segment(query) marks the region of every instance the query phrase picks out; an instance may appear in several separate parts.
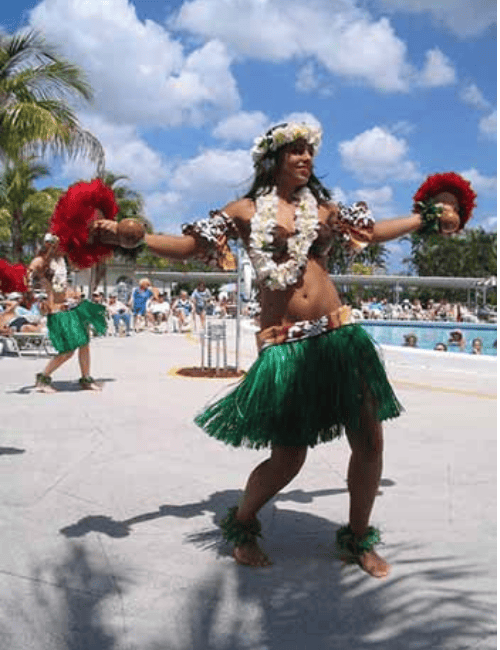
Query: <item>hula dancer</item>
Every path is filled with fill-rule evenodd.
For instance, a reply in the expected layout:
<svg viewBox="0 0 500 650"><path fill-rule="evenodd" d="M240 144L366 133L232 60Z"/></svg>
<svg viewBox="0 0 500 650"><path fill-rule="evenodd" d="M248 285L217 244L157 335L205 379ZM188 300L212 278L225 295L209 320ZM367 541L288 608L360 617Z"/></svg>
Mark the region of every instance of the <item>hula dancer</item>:
<svg viewBox="0 0 500 650"><path fill-rule="evenodd" d="M257 336L260 348L259 357L236 388L197 416L195 421L210 435L234 446L271 447L271 456L251 472L241 503L232 509L222 523L224 537L234 545L233 555L238 563L259 567L271 562L257 542L261 530L256 516L261 507L296 477L305 460L308 448L337 437L345 430L352 452L348 470L348 487L350 495L349 525L338 530L337 540L344 557L348 556L373 577L386 577L391 566L373 550L381 535L368 523L381 477L383 438L381 421L399 416L402 409L390 385L372 341L363 328L350 322L348 307L343 306L327 271L327 254L332 246L344 245L354 252L373 242L385 242L419 230L449 234L461 229L469 217L474 193L462 178L466 200L453 183L433 185L432 191L419 194L413 213L408 217L375 223L364 202L349 207L331 202L331 195L313 173L313 160L321 142L321 130L313 125L289 123L274 127L257 140L252 151L256 176L246 196L211 214L211 218L184 226L182 236L146 234L145 243L157 255L177 259L197 255L226 269L234 268L234 259L226 241L231 238L242 238L260 284L261 330ZM111 223L103 223L111 242L116 226Z"/></svg>
<svg viewBox="0 0 500 650"><path fill-rule="evenodd" d="M48 331L51 342L58 354L50 359L43 371L36 375L36 390L45 393L52 393L57 391L52 385L52 373L72 357L77 349L81 375L79 382L81 388L87 390L101 390L90 374L90 342L89 328L93 327L97 334L105 334L106 328L105 307L86 300L80 301L73 291L68 288L66 263L59 245L59 240L55 235L47 234L42 248L29 267L29 271L34 281L38 281L47 295L46 306Z"/></svg>
<svg viewBox="0 0 500 650"><path fill-rule="evenodd" d="M36 390L45 393L55 392L52 382L52 373L72 357L77 349L81 375L78 385L85 390L100 390L100 386L95 382L90 373L90 327L98 334L104 334L107 328L105 306L86 300L80 301L80 296L69 290L65 254L75 267L86 268L97 264L112 253L113 249L100 243L89 242L89 229L96 217L113 219L118 210L112 190L97 179L89 183L79 183L71 187L59 200L51 220L50 231L45 237L43 246L31 263L28 272L30 281L38 282L47 294L46 308L47 314L47 325L51 342L58 354L49 361L44 370L36 375Z"/></svg>

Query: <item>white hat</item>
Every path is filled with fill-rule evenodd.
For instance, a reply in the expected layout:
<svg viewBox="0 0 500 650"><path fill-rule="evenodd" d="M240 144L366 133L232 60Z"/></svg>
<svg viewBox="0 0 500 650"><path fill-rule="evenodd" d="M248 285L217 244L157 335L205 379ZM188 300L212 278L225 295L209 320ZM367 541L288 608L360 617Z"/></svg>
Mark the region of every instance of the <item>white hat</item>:
<svg viewBox="0 0 500 650"><path fill-rule="evenodd" d="M55 235L51 233L46 233L44 237L44 243L52 243L58 241L58 237Z"/></svg>

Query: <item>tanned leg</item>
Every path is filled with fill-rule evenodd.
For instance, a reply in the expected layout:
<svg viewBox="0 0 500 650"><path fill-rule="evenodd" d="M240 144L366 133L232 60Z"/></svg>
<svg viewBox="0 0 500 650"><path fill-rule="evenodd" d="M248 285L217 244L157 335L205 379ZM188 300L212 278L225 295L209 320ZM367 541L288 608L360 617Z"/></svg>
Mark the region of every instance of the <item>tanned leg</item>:
<svg viewBox="0 0 500 650"><path fill-rule="evenodd" d="M65 353L60 354L50 359L42 373L46 377L50 377L52 373L56 370L73 356L74 351L70 351ZM50 393L58 392L49 384L45 384L37 382L36 390L39 392Z"/></svg>
<svg viewBox="0 0 500 650"><path fill-rule="evenodd" d="M347 431L347 435L351 449L351 456L348 469L348 487L350 495L350 505L349 522L356 537L362 537L367 529L381 477L383 461L383 432L381 423L372 415L373 409L367 407L363 409L360 421L360 431ZM381 578L387 576L390 571L390 565L373 550L363 554L359 559L360 567L374 577Z"/></svg>
<svg viewBox="0 0 500 650"><path fill-rule="evenodd" d="M88 342L86 345L82 346L78 349L78 354L79 362L81 373L82 378L88 378L90 375L90 345ZM94 382L92 382L81 386L88 390L93 390L100 391L100 386Z"/></svg>
<svg viewBox="0 0 500 650"><path fill-rule="evenodd" d="M299 472L305 460L307 452L307 447L273 446L270 458L264 461L253 470L249 477L242 502L237 511L236 519L244 523L252 522L260 508L289 483ZM233 556L238 563L258 567L268 566L272 563L255 541L234 548Z"/></svg>

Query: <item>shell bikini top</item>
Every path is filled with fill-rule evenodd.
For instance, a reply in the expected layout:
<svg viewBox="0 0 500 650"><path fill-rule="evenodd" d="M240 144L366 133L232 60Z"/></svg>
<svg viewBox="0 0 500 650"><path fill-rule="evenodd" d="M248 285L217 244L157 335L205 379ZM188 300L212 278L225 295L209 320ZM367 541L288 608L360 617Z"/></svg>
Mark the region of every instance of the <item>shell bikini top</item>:
<svg viewBox="0 0 500 650"><path fill-rule="evenodd" d="M352 253L359 252L370 242L374 221L366 204L361 202L348 207L337 203L337 215L328 223L320 223L318 219L318 203L307 187L298 192L295 216L296 231L291 233L277 223L276 219L278 198L275 188L267 194L258 197L256 201L256 211L249 224L249 235L246 242L246 249L260 283L272 290L284 290L299 281L309 257L319 258L327 254L336 239ZM226 270L233 270L236 266L235 259L228 246L228 239L237 239L242 236L233 220L223 211L211 211L210 218L200 220L182 227L183 234L194 236L203 252L198 256L205 262Z"/></svg>

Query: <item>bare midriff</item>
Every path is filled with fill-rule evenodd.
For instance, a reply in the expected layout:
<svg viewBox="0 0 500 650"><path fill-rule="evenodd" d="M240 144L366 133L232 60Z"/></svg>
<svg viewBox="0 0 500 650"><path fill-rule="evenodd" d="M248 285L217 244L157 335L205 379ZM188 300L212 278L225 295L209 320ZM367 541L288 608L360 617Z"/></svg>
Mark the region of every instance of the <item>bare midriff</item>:
<svg viewBox="0 0 500 650"><path fill-rule="evenodd" d="M321 260L310 257L301 279L298 283L283 291L271 290L262 287L261 292L261 312L260 325L262 329L273 326L282 325L288 325L298 321L309 320L315 320L336 310L341 307L341 302L337 291L329 276L327 271Z"/></svg>

